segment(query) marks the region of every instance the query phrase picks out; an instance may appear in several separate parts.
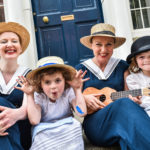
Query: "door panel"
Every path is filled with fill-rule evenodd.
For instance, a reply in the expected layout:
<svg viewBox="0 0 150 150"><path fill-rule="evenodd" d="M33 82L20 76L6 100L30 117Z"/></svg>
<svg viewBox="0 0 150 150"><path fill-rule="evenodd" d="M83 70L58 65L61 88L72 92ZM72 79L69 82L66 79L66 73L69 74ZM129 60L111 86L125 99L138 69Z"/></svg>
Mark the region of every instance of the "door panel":
<svg viewBox="0 0 150 150"><path fill-rule="evenodd" d="M46 13L53 12L57 12L59 9L59 0L55 0L55 3L54 0L48 0L50 1L44 0L39 0L39 6L38 4L39 10L40 11L36 11L42 13L48 12Z"/></svg>
<svg viewBox="0 0 150 150"><path fill-rule="evenodd" d="M57 26L49 28L44 28L41 32L41 39L42 41L40 42L44 44L41 44L41 48L39 49L42 51L39 51L39 55L42 57L52 55L63 56L61 57L65 58L65 50L64 43L63 39L64 40L62 36L62 31L63 33L61 26L55 27ZM55 49L57 49L57 51L52 51ZM58 43L59 41L59 45Z"/></svg>
<svg viewBox="0 0 150 150"><path fill-rule="evenodd" d="M84 60L93 56L93 55L92 51L80 44L80 38L86 35L89 35L91 26L99 22L103 22L103 16L102 11L101 4L99 0L32 0L33 12L37 13L34 17L35 27L37 30L36 34L38 51L38 57L41 58L45 56L54 55L62 57L66 63L71 65L74 66ZM47 16L49 20L47 23L43 22L43 16Z"/></svg>

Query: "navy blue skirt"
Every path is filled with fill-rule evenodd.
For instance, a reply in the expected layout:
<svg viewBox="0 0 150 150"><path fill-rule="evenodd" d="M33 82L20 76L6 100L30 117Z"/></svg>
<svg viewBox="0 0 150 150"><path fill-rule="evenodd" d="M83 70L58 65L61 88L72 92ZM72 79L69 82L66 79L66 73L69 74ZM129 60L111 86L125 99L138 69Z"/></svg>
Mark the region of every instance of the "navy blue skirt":
<svg viewBox="0 0 150 150"><path fill-rule="evenodd" d="M86 116L83 123L84 130L86 135L91 142L96 145L101 146L110 146L115 144L118 143L120 144L122 150L149 150L150 148L150 119L146 112L140 106L129 99L127 98L121 98L123 99L119 99L100 110L91 115Z"/></svg>
<svg viewBox="0 0 150 150"><path fill-rule="evenodd" d="M17 122L16 124L15 124L6 131L7 132L10 134L5 136L0 136L0 150L23 150L22 145L21 147L20 136L20 132L18 126ZM9 101L4 98L0 97L0 106L3 106L11 108L15 108L15 106L9 102Z"/></svg>

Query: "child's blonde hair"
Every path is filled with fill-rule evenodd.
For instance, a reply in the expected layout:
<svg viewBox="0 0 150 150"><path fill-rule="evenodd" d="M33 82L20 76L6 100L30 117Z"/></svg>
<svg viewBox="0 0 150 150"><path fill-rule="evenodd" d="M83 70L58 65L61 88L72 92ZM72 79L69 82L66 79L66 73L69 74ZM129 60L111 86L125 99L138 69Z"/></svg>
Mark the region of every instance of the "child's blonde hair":
<svg viewBox="0 0 150 150"><path fill-rule="evenodd" d="M44 69L38 72L35 76L33 80L34 81L31 81L33 86L35 87L35 91L39 93L42 93L43 91L42 87L41 86L41 79L46 75L51 75L57 73L62 73L63 76L65 80L65 89L69 88L70 86L67 82L67 81L71 81L71 75L67 72L69 71L67 71L62 68L47 68L45 69Z"/></svg>
<svg viewBox="0 0 150 150"><path fill-rule="evenodd" d="M137 62L136 61L136 54L135 56L131 58L131 62L129 68L128 69L130 72L137 73L141 71L141 70L138 66Z"/></svg>

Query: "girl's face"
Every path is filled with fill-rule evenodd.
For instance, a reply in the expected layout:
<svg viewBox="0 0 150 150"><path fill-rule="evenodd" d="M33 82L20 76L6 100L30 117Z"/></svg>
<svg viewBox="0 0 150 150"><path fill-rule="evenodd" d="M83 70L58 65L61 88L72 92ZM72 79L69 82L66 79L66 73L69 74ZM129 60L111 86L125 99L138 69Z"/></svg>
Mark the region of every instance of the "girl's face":
<svg viewBox="0 0 150 150"><path fill-rule="evenodd" d="M42 80L41 81L41 86L43 90L44 93L49 97L52 102L53 102L57 101L55 100L61 97L64 91L65 87L65 80L61 72L57 72L51 75L47 75L43 76Z"/></svg>
<svg viewBox="0 0 150 150"><path fill-rule="evenodd" d="M136 60L138 67L142 70L144 74L148 75L149 74L150 76L150 49L149 51L141 53L136 56Z"/></svg>
<svg viewBox="0 0 150 150"><path fill-rule="evenodd" d="M92 47L94 55L97 61L97 62L101 63L106 64L112 55L113 54L114 44L114 38L110 37L93 37L92 42Z"/></svg>
<svg viewBox="0 0 150 150"><path fill-rule="evenodd" d="M1 34L0 35L0 56L5 59L10 59L17 58L20 54L22 51L21 44L20 46L20 41L18 35L12 32L5 32Z"/></svg>

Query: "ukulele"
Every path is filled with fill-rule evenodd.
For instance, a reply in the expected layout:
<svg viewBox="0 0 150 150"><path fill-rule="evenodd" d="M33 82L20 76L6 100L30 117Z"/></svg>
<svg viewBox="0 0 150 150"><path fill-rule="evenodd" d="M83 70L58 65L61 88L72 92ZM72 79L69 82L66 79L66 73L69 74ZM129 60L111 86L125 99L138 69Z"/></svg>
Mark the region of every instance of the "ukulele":
<svg viewBox="0 0 150 150"><path fill-rule="evenodd" d="M117 92L117 91L111 88L107 87L104 88L100 90L96 88L92 87L89 87L87 88L83 91L83 95L95 94L99 94L98 96L94 96L97 98L107 106L107 105L116 100L120 98L127 97L130 95L134 96L133 97L145 95L143 96L150 96L150 88L145 88L132 90L122 91ZM89 108L87 108L88 112L88 114L90 114L94 112L94 111Z"/></svg>

